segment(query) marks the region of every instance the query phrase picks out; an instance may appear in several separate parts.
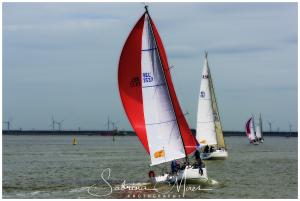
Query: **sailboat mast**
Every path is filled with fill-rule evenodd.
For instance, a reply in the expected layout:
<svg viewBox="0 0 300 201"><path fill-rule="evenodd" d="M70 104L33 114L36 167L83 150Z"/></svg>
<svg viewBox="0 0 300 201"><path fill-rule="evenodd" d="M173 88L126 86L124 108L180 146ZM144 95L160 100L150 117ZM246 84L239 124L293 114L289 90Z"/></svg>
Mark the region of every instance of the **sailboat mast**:
<svg viewBox="0 0 300 201"><path fill-rule="evenodd" d="M158 58L160 63L161 68L163 68L163 65L161 59L161 54L159 49L158 46L153 30L151 23L149 19L151 19L151 17L148 11L148 7L149 6L145 5L145 11L148 16L147 22L148 22L150 28L155 44L158 54ZM183 146L186 158L184 159L188 160L188 155L186 150L184 141L182 136L182 132L179 125L178 120L178 118L175 111L174 112L174 107L172 99L170 95L170 91L169 86L170 85L166 84L168 92L169 97L171 101L173 111L175 115L176 119L176 123L178 127L180 134L181 139ZM164 70L165 69L162 69L164 79L167 84L166 78L166 76Z"/></svg>

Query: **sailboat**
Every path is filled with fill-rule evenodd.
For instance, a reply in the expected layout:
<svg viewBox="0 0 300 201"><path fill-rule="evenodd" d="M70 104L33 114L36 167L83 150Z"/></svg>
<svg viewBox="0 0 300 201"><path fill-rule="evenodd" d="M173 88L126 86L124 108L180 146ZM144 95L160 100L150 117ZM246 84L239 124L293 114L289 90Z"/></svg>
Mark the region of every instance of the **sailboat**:
<svg viewBox="0 0 300 201"><path fill-rule="evenodd" d="M260 143L257 140L256 136L255 135L254 127L255 123L254 121L254 117L252 117L246 122L245 131L246 129L246 134L250 142L250 144L258 145Z"/></svg>
<svg viewBox="0 0 300 201"><path fill-rule="evenodd" d="M175 182L185 178L187 182L191 181L204 182L208 180L206 168L202 168L203 172L201 176L199 169L188 164L188 157L196 151L198 144L194 136L193 136L178 102L172 81L166 54L164 49L163 44L156 27L148 11L147 6L144 6L146 10L134 27L127 38L120 56L118 72L118 83L121 100L127 116L140 141L149 155L151 162L150 166L154 166L180 159L185 158L187 164L184 169L180 170L175 174L165 173L160 176L155 176L153 171L148 172L152 181L159 182Z"/></svg>
<svg viewBox="0 0 300 201"><path fill-rule="evenodd" d="M261 143L265 142L264 141L264 139L262 135L262 120L261 115L260 113L259 122L256 126L256 133L257 141Z"/></svg>
<svg viewBox="0 0 300 201"><path fill-rule="evenodd" d="M209 68L207 56L207 52L205 52L205 57L203 70L200 89L198 105L197 124L196 137L199 143L204 146L203 153L201 154L203 159L224 159L228 157L228 153L226 149L222 128L220 117L218 109L216 97L213 85L212 77Z"/></svg>

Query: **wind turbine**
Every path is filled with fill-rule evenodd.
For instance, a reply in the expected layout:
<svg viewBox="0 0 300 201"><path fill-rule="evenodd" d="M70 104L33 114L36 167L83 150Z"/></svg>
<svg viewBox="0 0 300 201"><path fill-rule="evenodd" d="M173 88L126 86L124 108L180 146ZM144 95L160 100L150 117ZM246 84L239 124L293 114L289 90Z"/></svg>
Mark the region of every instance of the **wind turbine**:
<svg viewBox="0 0 300 201"><path fill-rule="evenodd" d="M270 131L269 129L270 134L272 131L272 123L274 123L274 121L268 121Z"/></svg>
<svg viewBox="0 0 300 201"><path fill-rule="evenodd" d="M7 129L9 132L11 125L12 118L11 120L11 118L7 121L3 121L3 123L7 125Z"/></svg>
<svg viewBox="0 0 300 201"><path fill-rule="evenodd" d="M113 136L113 141L115 141L115 133L116 133L118 129L117 126L116 126L119 121L115 121L117 122L111 122L112 126Z"/></svg>
<svg viewBox="0 0 300 201"><path fill-rule="evenodd" d="M111 130L110 129L110 126L111 122L109 117L108 115L107 122L108 123L103 124L106 126L107 124L107 131Z"/></svg>
<svg viewBox="0 0 300 201"><path fill-rule="evenodd" d="M56 122L56 123L58 126L58 130L61 131L61 126L64 120L59 121L61 122Z"/></svg>
<svg viewBox="0 0 300 201"><path fill-rule="evenodd" d="M52 116L52 120L50 126L52 127L52 131L56 130L55 129L55 124L57 123L54 119L53 114Z"/></svg>
<svg viewBox="0 0 300 201"><path fill-rule="evenodd" d="M116 125L117 125L119 121L115 121L117 122L111 122L112 126L112 130L116 130L117 132L118 128Z"/></svg>
<svg viewBox="0 0 300 201"><path fill-rule="evenodd" d="M289 121L289 126L290 136L292 136L292 125Z"/></svg>

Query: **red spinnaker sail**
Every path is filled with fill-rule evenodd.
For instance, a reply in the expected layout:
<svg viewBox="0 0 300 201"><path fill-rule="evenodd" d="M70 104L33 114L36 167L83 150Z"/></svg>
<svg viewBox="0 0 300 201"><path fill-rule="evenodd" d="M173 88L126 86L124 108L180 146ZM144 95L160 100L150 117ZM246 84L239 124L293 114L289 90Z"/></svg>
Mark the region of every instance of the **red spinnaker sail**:
<svg viewBox="0 0 300 201"><path fill-rule="evenodd" d="M251 132L250 128L250 124L252 119L252 116L247 122L245 127L247 136L249 137L249 136Z"/></svg>
<svg viewBox="0 0 300 201"><path fill-rule="evenodd" d="M149 147L147 137L143 107L143 101L141 81L142 80L141 69L142 45L142 40L143 28L146 12L139 20L131 32L123 48L119 63L118 78L119 90L121 98L125 111L132 126L136 132L140 140L148 153L149 153ZM171 99L178 124L183 143L185 147L186 154L190 154L196 150L197 142L193 136L178 102L172 81L168 63L165 51L161 40L157 30L151 18L150 17L150 22L157 45L159 54Z"/></svg>
<svg viewBox="0 0 300 201"><path fill-rule="evenodd" d="M142 95L141 80L141 59L142 39L143 27L144 23L145 13L139 20L131 32L126 41L121 54L119 62L118 77L118 82L120 95L125 111L130 122L132 126L144 147L149 154L149 149L146 132L144 116Z"/></svg>

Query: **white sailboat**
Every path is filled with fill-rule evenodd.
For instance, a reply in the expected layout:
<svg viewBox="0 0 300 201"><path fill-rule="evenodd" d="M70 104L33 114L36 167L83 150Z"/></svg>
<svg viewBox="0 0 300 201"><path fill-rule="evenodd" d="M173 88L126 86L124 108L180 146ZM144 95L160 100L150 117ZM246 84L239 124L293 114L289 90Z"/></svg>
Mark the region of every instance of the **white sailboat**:
<svg viewBox="0 0 300 201"><path fill-rule="evenodd" d="M204 182L208 180L206 168L202 168L203 174L200 173L199 168L193 166L188 163L188 157L196 151L199 144L193 136L178 102L172 81L166 54L158 32L154 23L150 16L146 5L145 12L133 28L126 41L120 57L118 73L118 81L120 96L127 116L139 139L150 156L151 166L158 165L180 159L186 158L186 163L185 168L179 170L176 174L166 173L157 177L153 171L148 172L152 181L159 182L175 182L185 178L187 182L191 181L196 182Z"/></svg>
<svg viewBox="0 0 300 201"><path fill-rule="evenodd" d="M228 157L228 152L227 152L223 134L221 122L217 104L217 102L212 79L208 63L207 53L206 51L203 70L200 88L199 99L198 103L197 124L196 137L199 143L205 147L203 150L202 157L204 159L224 159Z"/></svg>

